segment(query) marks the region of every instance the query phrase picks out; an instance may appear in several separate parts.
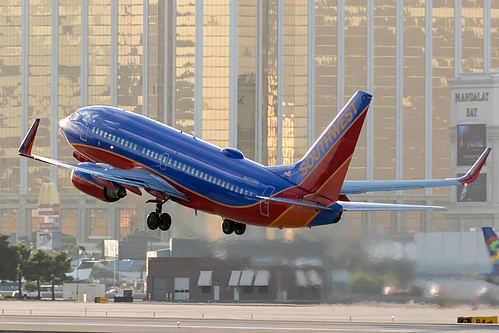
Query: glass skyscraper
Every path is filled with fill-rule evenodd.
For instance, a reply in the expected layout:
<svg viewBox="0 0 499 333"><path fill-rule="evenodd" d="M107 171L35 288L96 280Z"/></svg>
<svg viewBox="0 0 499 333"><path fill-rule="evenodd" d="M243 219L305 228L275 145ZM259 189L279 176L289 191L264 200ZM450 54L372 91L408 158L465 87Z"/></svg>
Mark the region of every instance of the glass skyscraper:
<svg viewBox="0 0 499 333"><path fill-rule="evenodd" d="M151 208L128 199L109 205L79 193L71 184L70 171L18 158L17 148L34 117L42 119L34 150L36 154L73 162L72 151L58 132L58 121L82 106L100 104L116 106L148 116L220 146L237 147L249 158L265 165L296 163L352 94L359 89L374 94L373 103L348 174L348 179L363 180L450 178L451 147L449 137L450 118L449 81L464 73L492 72L499 67L499 3L488 0L451 1L384 0L380 1L308 0L218 0L190 1L172 0L8 0L0 3L0 114L1 120L0 231L30 238L40 220L35 209L41 183L57 183L61 199L61 231L83 242L91 236L104 236L118 239L140 230L145 232L145 216ZM410 213L348 213L343 231L356 232L361 229L395 233L452 229L443 214ZM449 188L363 196L368 200L446 205L450 201Z"/></svg>

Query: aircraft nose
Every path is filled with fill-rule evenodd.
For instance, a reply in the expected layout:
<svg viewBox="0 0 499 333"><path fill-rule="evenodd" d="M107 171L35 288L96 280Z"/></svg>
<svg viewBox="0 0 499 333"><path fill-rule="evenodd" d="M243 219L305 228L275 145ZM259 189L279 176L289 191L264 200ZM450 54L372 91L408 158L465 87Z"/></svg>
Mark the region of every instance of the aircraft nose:
<svg viewBox="0 0 499 333"><path fill-rule="evenodd" d="M70 117L72 116L68 116L60 121L59 124L61 132L65 137L66 135L66 131L68 130L68 126L70 123Z"/></svg>

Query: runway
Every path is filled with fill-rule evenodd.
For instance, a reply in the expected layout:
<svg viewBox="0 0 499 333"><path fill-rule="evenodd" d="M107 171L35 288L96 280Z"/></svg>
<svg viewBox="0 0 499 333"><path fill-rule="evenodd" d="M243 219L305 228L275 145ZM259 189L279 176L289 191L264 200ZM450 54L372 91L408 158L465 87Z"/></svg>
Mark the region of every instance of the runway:
<svg viewBox="0 0 499 333"><path fill-rule="evenodd" d="M471 312L469 308L444 309L411 305L405 306L388 304L364 305L296 305L212 304L178 304L166 303L100 304L57 301L9 301L1 302L0 331L5 332L174 332L270 332L474 332L497 331L499 325L456 324L457 316L490 316L498 314L498 309L486 308ZM421 321L421 316L428 316L426 321ZM349 313L356 313L356 316L344 316ZM390 313L396 314L392 320Z"/></svg>

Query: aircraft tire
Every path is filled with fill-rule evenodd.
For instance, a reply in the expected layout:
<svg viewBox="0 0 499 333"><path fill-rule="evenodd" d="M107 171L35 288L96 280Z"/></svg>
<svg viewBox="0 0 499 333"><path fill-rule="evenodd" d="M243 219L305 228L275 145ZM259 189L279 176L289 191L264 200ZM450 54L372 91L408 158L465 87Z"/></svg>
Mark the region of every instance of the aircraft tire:
<svg viewBox="0 0 499 333"><path fill-rule="evenodd" d="M222 231L226 234L228 235L233 233L235 229L235 224L233 221L226 219L224 219L222 223Z"/></svg>
<svg viewBox="0 0 499 333"><path fill-rule="evenodd" d="M171 226L171 217L168 213L164 213L160 215L159 216L159 226L160 230L165 231L169 230L169 229Z"/></svg>
<svg viewBox="0 0 499 333"><path fill-rule="evenodd" d="M236 235L240 235L244 234L244 233L246 229L246 224L240 223L235 223L234 231Z"/></svg>
<svg viewBox="0 0 499 333"><path fill-rule="evenodd" d="M155 212L152 212L148 215L147 220L147 225L150 230L155 230L159 227L160 223L160 218L159 214Z"/></svg>

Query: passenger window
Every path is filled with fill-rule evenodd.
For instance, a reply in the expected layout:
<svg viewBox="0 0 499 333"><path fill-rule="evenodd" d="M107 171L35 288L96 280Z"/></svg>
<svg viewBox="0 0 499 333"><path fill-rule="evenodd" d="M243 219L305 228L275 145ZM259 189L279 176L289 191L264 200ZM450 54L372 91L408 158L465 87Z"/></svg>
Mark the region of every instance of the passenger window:
<svg viewBox="0 0 499 333"><path fill-rule="evenodd" d="M222 182L221 186L224 187L225 187L225 181L222 181Z"/></svg>
<svg viewBox="0 0 499 333"><path fill-rule="evenodd" d="M123 139L121 139L121 145L124 145L125 140Z"/></svg>
<svg viewBox="0 0 499 333"><path fill-rule="evenodd" d="M209 175L205 173L204 176L204 180L207 180L208 176Z"/></svg>
<svg viewBox="0 0 499 333"><path fill-rule="evenodd" d="M195 168L192 168L191 170L191 174L194 175L195 171Z"/></svg>
<svg viewBox="0 0 499 333"><path fill-rule="evenodd" d="M212 182L212 178L213 178L210 174L208 181L211 182Z"/></svg>
<svg viewBox="0 0 499 333"><path fill-rule="evenodd" d="M128 147L129 142L127 139L125 142L125 147Z"/></svg>
<svg viewBox="0 0 499 333"><path fill-rule="evenodd" d="M158 153L155 153L155 154L154 158L157 159L158 157Z"/></svg>
<svg viewBox="0 0 499 333"><path fill-rule="evenodd" d="M246 189L244 192L244 195L248 195L248 191Z"/></svg>
<svg viewBox="0 0 499 333"><path fill-rule="evenodd" d="M240 192L240 194L243 194L243 189L241 187Z"/></svg>
<svg viewBox="0 0 499 333"><path fill-rule="evenodd" d="M218 179L217 181L217 185L220 185L221 183L221 179Z"/></svg>
<svg viewBox="0 0 499 333"><path fill-rule="evenodd" d="M100 136L104 135L103 134L103 130L100 130Z"/></svg>
<svg viewBox="0 0 499 333"><path fill-rule="evenodd" d="M134 145L134 150L138 149L137 148L137 144Z"/></svg>
<svg viewBox="0 0 499 333"><path fill-rule="evenodd" d="M198 176L199 174L199 170L196 170L195 176Z"/></svg>
<svg viewBox="0 0 499 333"><path fill-rule="evenodd" d="M186 165L184 164L182 168L182 171L185 171L186 169Z"/></svg>
<svg viewBox="0 0 499 333"><path fill-rule="evenodd" d="M182 165L182 164L180 161L178 164L178 169L180 169Z"/></svg>
<svg viewBox="0 0 499 333"><path fill-rule="evenodd" d="M112 137L112 141L115 142L116 137L114 134Z"/></svg>
<svg viewBox="0 0 499 333"><path fill-rule="evenodd" d="M143 155L145 152L145 148L143 148L142 151Z"/></svg>
<svg viewBox="0 0 499 333"><path fill-rule="evenodd" d="M170 166L172 162L172 158L169 158L168 163Z"/></svg>
<svg viewBox="0 0 499 333"><path fill-rule="evenodd" d="M202 178L203 178L203 172L200 172L200 173L199 177Z"/></svg>
<svg viewBox="0 0 499 333"><path fill-rule="evenodd" d="M234 185L231 185L230 190L233 191L234 189Z"/></svg>
<svg viewBox="0 0 499 333"><path fill-rule="evenodd" d="M191 172L190 171L190 166L187 166L187 173Z"/></svg>

